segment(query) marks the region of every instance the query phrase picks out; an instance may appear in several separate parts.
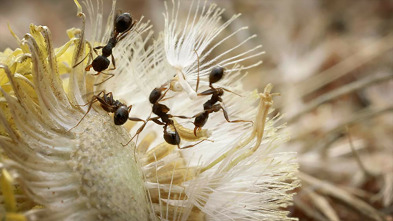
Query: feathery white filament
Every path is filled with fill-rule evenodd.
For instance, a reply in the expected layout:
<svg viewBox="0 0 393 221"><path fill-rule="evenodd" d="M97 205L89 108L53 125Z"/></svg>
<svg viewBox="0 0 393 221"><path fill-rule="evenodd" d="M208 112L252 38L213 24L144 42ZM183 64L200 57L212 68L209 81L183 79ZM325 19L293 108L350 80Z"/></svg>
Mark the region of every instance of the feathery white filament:
<svg viewBox="0 0 393 221"><path fill-rule="evenodd" d="M221 24L221 17L224 11L213 4L208 5L206 0L201 7L201 2L199 1L192 1L187 16L185 23L180 22L181 16L179 15L180 1L172 1L172 9L169 9L167 4L165 4L166 12L164 15L165 19L165 24L164 37L166 57L168 63L176 69L176 74L180 83L191 99L195 99L196 93L193 88L195 88L198 72L198 70L201 77L207 76L213 67L218 65L226 68L231 72L231 66L240 62L260 56L264 52L260 50L261 46L259 46L231 57L231 53L242 47L248 41L256 37L255 35L248 38L229 49L221 53L209 61L205 61L212 51L225 42L229 40L240 32L246 30L246 26L231 33L215 44L211 45L214 40L218 38L233 21L241 15L239 14L233 16L225 22ZM248 67L243 67L239 70L243 70L260 64L260 61ZM225 57L229 57L223 60L221 59ZM201 67L198 68L198 62Z"/></svg>

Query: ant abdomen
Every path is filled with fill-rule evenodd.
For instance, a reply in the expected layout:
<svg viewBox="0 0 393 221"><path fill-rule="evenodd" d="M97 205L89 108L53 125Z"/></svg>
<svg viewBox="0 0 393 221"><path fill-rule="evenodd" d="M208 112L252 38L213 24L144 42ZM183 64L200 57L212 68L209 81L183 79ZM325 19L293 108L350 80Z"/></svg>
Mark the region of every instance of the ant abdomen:
<svg viewBox="0 0 393 221"><path fill-rule="evenodd" d="M224 74L224 68L222 67L216 66L218 67L214 67L209 75L209 82L210 84L215 83L222 79L222 78Z"/></svg>
<svg viewBox="0 0 393 221"><path fill-rule="evenodd" d="M129 29L133 22L132 19L131 15L128 13L123 13L116 18L115 23L115 30L120 33L121 33Z"/></svg>
<svg viewBox="0 0 393 221"><path fill-rule="evenodd" d="M175 132L164 132L164 135L163 136L165 141L170 144L175 145L179 145L181 140L179 134Z"/></svg>
<svg viewBox="0 0 393 221"><path fill-rule="evenodd" d="M158 101L162 94L162 89L160 88L157 88L153 89L149 96L149 100L151 104L155 104Z"/></svg>

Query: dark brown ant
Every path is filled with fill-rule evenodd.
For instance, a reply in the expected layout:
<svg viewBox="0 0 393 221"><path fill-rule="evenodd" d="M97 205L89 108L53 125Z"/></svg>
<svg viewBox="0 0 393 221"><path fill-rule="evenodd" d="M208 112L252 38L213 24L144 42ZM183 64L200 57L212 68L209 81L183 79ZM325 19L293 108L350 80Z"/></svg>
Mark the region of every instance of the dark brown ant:
<svg viewBox="0 0 393 221"><path fill-rule="evenodd" d="M98 75L101 73L111 76L100 83L96 84L97 85L101 84L108 80L114 76L114 74L108 73L104 73L102 72L108 68L110 64L110 60L108 58L110 55L113 66L114 67L108 70L116 70L115 60L112 53L112 49L116 46L116 44L126 36L134 25L135 25L135 21L134 21L129 13L123 13L115 17L114 24L114 29L110 38L108 42L105 46L100 46L92 48L97 55L97 49L101 49L101 55L99 55L93 60L91 64L86 67L85 70L88 71L92 68L98 73L92 75ZM86 57L82 61L75 65L74 67L80 64Z"/></svg>
<svg viewBox="0 0 393 221"><path fill-rule="evenodd" d="M217 88L213 87L213 83L215 83L222 79L224 72L224 68L218 66L213 68L209 75L209 85L210 89L198 94L198 96L202 96L211 95L211 98L203 104L204 111L201 112L195 115L194 125L195 125L194 131L194 135L196 136L196 132L202 128L206 123L209 117L209 114L222 110L225 118L227 122L231 123L242 122L251 122L253 121L237 120L230 120L226 111L221 105L216 102L222 102L222 98L224 91L233 92L224 88Z"/></svg>
<svg viewBox="0 0 393 221"><path fill-rule="evenodd" d="M119 101L114 99L113 96L112 92L105 93L105 91L102 91L96 95L93 96L90 102L80 106L85 106L89 104L88 110L87 111L78 123L73 127L68 130L69 131L78 126L86 116L89 112L91 109L93 104L98 101L103 109L108 112L110 113L114 113L114 121L115 125L122 125L128 121L126 120L141 121L145 122L144 120L137 118L129 118L129 114L132 108L132 105L128 106Z"/></svg>
<svg viewBox="0 0 393 221"><path fill-rule="evenodd" d="M173 117L176 117L186 119L190 119L190 117L180 116L176 116L169 114L170 108L163 104L159 103L161 101L166 100L162 98L164 98L169 89L163 86L153 89L149 96L149 100L151 104L153 104L152 108L152 112L158 117L149 117L142 126L138 129L136 133L132 138L126 145L133 140L134 137L141 133L148 121L152 121L159 125L163 125L164 132L163 137L165 141L169 144L173 145L177 145L179 149L184 149L192 147L206 140L206 139L200 141L194 144L183 147L180 147L181 138L174 124ZM172 126L174 130L173 132L167 130L168 126Z"/></svg>

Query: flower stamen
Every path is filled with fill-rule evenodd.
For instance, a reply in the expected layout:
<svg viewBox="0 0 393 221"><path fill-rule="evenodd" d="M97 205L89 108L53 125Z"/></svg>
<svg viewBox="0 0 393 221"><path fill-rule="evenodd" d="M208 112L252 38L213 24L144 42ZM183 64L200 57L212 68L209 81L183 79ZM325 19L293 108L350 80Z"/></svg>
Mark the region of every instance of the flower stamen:
<svg viewBox="0 0 393 221"><path fill-rule="evenodd" d="M238 163L249 156L257 150L260 145L262 141L263 136L268 113L270 108L273 104L272 96L279 96L279 93L270 93L273 87L272 84L268 84L265 88L263 93L259 93L260 101L258 107L256 118L254 125L254 128L249 137L244 140L234 147L219 157L207 166L202 168L201 173L211 168L216 165L223 160L248 144L256 137L256 142L254 146L248 151L239 156L231 162L225 170L226 171L234 167Z"/></svg>
<svg viewBox="0 0 393 221"><path fill-rule="evenodd" d="M185 127L180 124L175 120L172 121L174 121L174 125L181 138L187 141L198 141L204 139L205 139L211 136L211 132L207 129L203 129L199 130L196 131L196 137L193 129L190 129ZM173 126L171 126L171 129L173 129Z"/></svg>

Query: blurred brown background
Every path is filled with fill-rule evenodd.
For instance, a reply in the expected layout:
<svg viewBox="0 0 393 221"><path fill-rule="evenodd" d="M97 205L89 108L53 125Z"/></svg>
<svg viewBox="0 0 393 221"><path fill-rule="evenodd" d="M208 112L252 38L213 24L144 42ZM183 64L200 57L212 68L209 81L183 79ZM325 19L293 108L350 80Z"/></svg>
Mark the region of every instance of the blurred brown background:
<svg viewBox="0 0 393 221"><path fill-rule="evenodd" d="M266 53L263 57L264 65L251 71L246 81L246 87L261 89L269 82L273 83L282 96L275 99L277 112L284 113L283 121L287 123L292 139L282 150L299 152L300 176L303 184L295 199L295 205L290 208L292 216L305 220L393 220L393 80L393 0L238 0L234 1L222 0L214 2L225 9L224 20L239 12L244 15L229 27L229 31L233 31L242 26L249 26L248 33L242 33L236 37L239 42L255 33L259 35L245 46L251 48L262 43ZM75 16L76 8L72 0L2 1L0 3L0 48L17 46L7 28L7 21L20 37L27 32L29 23L47 25L51 29L56 45L60 45L67 40L65 30L71 27L80 26L80 20ZM147 19L151 19L157 30L162 30L163 0L138 0L132 1L118 0L118 8L130 12L138 19L143 13ZM111 1L104 0L104 4L109 10Z"/></svg>

